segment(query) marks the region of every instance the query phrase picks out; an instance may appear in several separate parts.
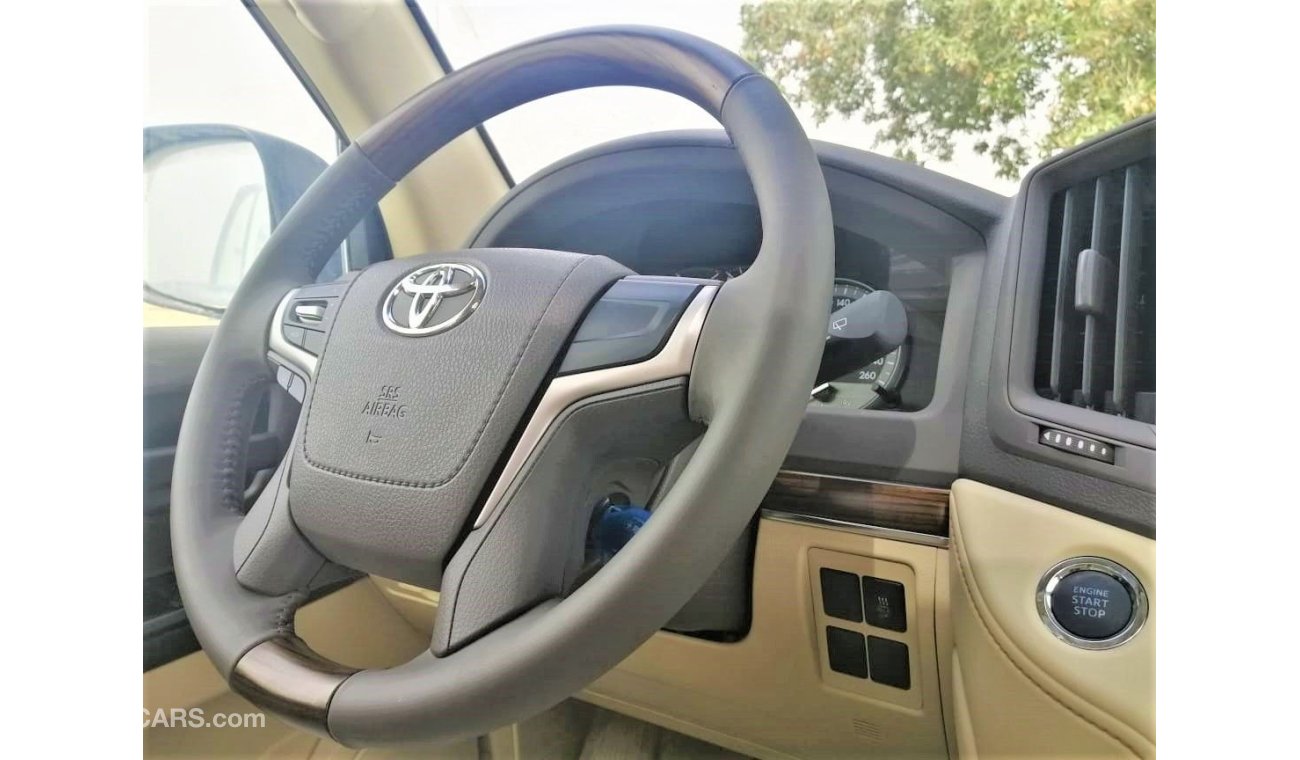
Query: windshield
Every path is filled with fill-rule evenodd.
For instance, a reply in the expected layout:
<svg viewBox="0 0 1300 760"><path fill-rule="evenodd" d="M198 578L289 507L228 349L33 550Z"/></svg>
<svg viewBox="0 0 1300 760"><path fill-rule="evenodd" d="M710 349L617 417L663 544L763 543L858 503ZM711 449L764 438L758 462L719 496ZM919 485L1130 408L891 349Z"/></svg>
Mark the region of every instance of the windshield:
<svg viewBox="0 0 1300 760"><path fill-rule="evenodd" d="M601 24L643 24L673 28L703 37L741 54L782 85L810 137L903 158L999 193L1014 194L1022 172L1052 154L1155 110L1154 0L1064 4L1051 0L781 0L777 2L648 0L541 2L529 0L422 0L421 7L453 67L462 67L497 50L546 34ZM603 88L562 94L520 107L487 123L486 128L513 176L518 180L567 155L611 139L658 130L718 127L716 122L695 105L671 95L637 88Z"/></svg>

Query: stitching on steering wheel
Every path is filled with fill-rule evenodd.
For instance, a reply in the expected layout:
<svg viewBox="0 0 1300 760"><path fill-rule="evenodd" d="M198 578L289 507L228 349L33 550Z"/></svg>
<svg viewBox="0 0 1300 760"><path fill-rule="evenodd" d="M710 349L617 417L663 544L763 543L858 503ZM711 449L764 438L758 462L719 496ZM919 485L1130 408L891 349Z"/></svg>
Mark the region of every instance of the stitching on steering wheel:
<svg viewBox="0 0 1300 760"><path fill-rule="evenodd" d="M243 420L250 406L250 400L256 396L252 391L260 388L269 381L264 375L254 374L245 378L237 389L235 403L230 406L224 419L219 476L222 482L222 500L226 508L238 515L243 515L243 467L239 466L246 452L247 437ZM247 426L251 427L251 418Z"/></svg>

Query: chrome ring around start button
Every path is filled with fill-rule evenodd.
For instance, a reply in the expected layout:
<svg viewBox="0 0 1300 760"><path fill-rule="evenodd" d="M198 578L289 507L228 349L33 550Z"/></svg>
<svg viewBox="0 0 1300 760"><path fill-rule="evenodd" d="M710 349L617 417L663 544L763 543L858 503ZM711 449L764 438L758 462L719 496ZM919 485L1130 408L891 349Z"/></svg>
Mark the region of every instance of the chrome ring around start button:
<svg viewBox="0 0 1300 760"><path fill-rule="evenodd" d="M1090 650L1106 650L1120 646L1137 634L1145 623L1148 611L1148 602L1145 589L1135 575L1119 564L1104 558L1092 556L1082 556L1061 561L1049 569L1038 584L1036 602L1041 619L1055 637L1075 647ZM1108 576L1123 586L1129 595L1132 609L1128 621L1118 632L1106 638L1094 639L1079 636L1066 629L1058 620L1052 610L1053 593L1061 581L1072 574L1087 571L1097 572Z"/></svg>

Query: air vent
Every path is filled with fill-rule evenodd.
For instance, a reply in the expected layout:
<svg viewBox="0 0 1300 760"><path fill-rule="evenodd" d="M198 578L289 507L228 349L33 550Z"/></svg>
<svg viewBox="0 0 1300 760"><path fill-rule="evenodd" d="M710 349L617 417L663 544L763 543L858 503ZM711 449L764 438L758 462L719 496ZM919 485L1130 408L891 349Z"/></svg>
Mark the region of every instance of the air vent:
<svg viewBox="0 0 1300 760"><path fill-rule="evenodd" d="M1156 385L1155 342L1156 289L1155 226L1155 158L1151 157L1056 192L1051 201L1035 368L1035 386L1039 395L1066 404L1154 424Z"/></svg>

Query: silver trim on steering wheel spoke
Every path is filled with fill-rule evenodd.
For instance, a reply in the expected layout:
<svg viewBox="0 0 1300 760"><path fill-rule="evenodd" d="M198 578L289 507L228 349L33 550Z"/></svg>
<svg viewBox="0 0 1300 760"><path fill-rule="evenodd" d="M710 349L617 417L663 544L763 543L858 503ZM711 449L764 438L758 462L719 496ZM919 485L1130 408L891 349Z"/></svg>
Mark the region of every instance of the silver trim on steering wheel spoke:
<svg viewBox="0 0 1300 760"><path fill-rule="evenodd" d="M286 293L275 310L269 331L268 346L272 361L298 371L310 379L314 377L319 359L310 353L290 343L284 335L284 327L285 315L289 304L298 295L300 288L295 288Z"/></svg>
<svg viewBox="0 0 1300 760"><path fill-rule="evenodd" d="M703 286L687 306L663 348L651 358L641 362L558 377L551 381L475 520L472 528L477 529L486 524L505 502L505 498L552 425L566 409L585 398L604 393L690 374L699 337L712 301L718 290L718 285Z"/></svg>

